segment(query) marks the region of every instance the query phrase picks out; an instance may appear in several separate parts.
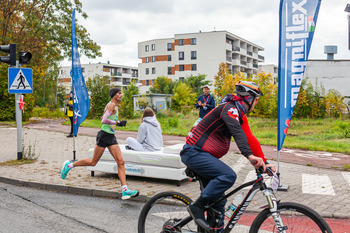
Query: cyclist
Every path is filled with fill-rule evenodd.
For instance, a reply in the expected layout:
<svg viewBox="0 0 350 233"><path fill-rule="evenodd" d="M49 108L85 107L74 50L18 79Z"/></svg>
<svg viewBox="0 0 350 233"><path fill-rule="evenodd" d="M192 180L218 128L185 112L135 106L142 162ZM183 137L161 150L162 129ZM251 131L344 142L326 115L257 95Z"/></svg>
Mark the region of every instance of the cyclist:
<svg viewBox="0 0 350 233"><path fill-rule="evenodd" d="M234 183L237 177L235 172L226 164L219 159L227 153L230 147L231 137L233 137L242 154L246 157L255 168L262 166L265 170L267 166L271 166L275 172L275 167L268 164L258 141L251 131L248 122L246 114L252 111L258 100L263 94L260 89L254 82L245 81L241 81L236 84L236 95L230 94L226 95L218 106L204 117L197 126L192 128L186 138L186 143L180 154L182 162L201 177L204 187L199 198L188 206L188 211L198 225L207 230L212 229L204 217L205 206L211 202L225 195L225 191L229 189ZM226 200L214 207L224 215Z"/></svg>

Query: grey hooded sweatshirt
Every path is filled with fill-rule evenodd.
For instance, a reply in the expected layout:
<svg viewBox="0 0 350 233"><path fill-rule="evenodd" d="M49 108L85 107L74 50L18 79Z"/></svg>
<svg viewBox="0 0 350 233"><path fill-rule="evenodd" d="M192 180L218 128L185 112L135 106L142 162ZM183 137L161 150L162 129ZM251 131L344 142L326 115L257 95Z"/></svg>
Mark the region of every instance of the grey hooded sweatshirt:
<svg viewBox="0 0 350 233"><path fill-rule="evenodd" d="M153 117L144 117L142 122L138 130L137 141L141 144L142 144L145 149L149 151L157 151L162 149L163 143L162 131L160 125L160 124L156 118L156 116L151 116Z"/></svg>

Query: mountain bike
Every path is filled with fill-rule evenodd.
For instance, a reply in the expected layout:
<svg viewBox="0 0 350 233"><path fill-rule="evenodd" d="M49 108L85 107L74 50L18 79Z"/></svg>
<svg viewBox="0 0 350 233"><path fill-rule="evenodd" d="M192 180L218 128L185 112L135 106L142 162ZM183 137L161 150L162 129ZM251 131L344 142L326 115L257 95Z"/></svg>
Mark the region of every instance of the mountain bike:
<svg viewBox="0 0 350 233"><path fill-rule="evenodd" d="M240 229L235 232L248 232L252 233L259 232L280 232L284 233L293 232L319 232L330 233L332 232L326 221L316 212L308 207L298 203L289 202L283 203L278 200L275 194L279 184L279 179L273 171L267 167L265 173L261 168L256 170L257 179L243 184L216 201L206 206L206 218L211 227L210 231L205 230L196 225L186 208L193 201L189 197L181 193L172 191L164 192L155 195L146 203L140 213L138 224L138 233L152 233L157 232L166 233L183 232L181 233L200 232L220 232L224 233L231 232L235 226ZM257 215L249 227L241 229L242 225L237 223L258 191L261 191L266 198L267 205L263 206L263 210ZM241 202L234 211L230 219L212 207L225 200L242 189L251 186L252 186ZM186 171L187 175L195 181L199 180L201 190L204 188L200 177L188 168ZM269 186L266 181L268 178L270 182Z"/></svg>

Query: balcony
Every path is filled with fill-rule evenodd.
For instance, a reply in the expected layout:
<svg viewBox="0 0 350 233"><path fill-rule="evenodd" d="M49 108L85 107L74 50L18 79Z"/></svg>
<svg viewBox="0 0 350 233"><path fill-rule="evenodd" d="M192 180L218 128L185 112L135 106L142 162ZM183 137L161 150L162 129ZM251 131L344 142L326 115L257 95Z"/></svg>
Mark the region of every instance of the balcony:
<svg viewBox="0 0 350 233"><path fill-rule="evenodd" d="M138 77L138 74L132 73L131 76L134 77Z"/></svg>
<svg viewBox="0 0 350 233"><path fill-rule="evenodd" d="M226 61L232 62L232 57L228 56L226 56Z"/></svg>
<svg viewBox="0 0 350 233"><path fill-rule="evenodd" d="M253 56L253 53L251 51L247 51L247 54L251 56Z"/></svg>
<svg viewBox="0 0 350 233"><path fill-rule="evenodd" d="M240 61L241 65L247 66L245 65L247 65L247 61L240 60L242 61Z"/></svg>
<svg viewBox="0 0 350 233"><path fill-rule="evenodd" d="M232 51L240 52L240 47L234 46L232 46Z"/></svg>
<svg viewBox="0 0 350 233"><path fill-rule="evenodd" d="M253 64L253 68L259 69L258 68L258 64Z"/></svg>
<svg viewBox="0 0 350 233"><path fill-rule="evenodd" d="M122 82L120 81L113 81L109 84L116 86L121 86L122 84Z"/></svg>
<svg viewBox="0 0 350 233"><path fill-rule="evenodd" d="M258 55L258 58L262 60L263 62L264 60L264 56L260 55Z"/></svg>

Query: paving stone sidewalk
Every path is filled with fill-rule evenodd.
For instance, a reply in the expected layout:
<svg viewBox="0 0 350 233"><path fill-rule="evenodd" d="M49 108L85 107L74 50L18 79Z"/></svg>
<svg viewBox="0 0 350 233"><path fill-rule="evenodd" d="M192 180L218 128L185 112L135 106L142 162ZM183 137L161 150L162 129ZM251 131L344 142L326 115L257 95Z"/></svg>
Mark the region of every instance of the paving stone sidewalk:
<svg viewBox="0 0 350 233"><path fill-rule="evenodd" d="M89 171L84 167L73 168L65 180L61 179L59 173L63 162L68 159L72 159L73 141L62 132L23 127L23 140L24 150L28 150L30 144L32 152L39 158L36 163L17 166L0 166L0 182L9 183L57 191L76 193L87 195L105 196L109 197L120 198L120 184L116 174L95 173L95 177L91 177ZM281 183L289 186L288 192L278 192L277 196L284 202L290 201L302 203L314 209L325 217L350 217L350 173L339 170L306 166L290 163L280 162ZM156 193L169 190L182 192L194 199L199 195L199 183L192 183L188 180L182 181L179 187L174 181L127 176L127 183L130 188L140 190L140 196L134 200L145 201ZM238 176L235 186L254 178L254 169L244 157L235 152L231 152L222 159L235 170ZM0 127L0 162L16 159L17 153L16 128ZM87 150L95 146L95 136L78 135L76 142L77 159L87 157ZM260 206L265 204L263 195L258 193L247 210L257 211ZM184 143L184 137L174 137L166 139L165 145ZM124 137L117 137L120 144L125 144Z"/></svg>

